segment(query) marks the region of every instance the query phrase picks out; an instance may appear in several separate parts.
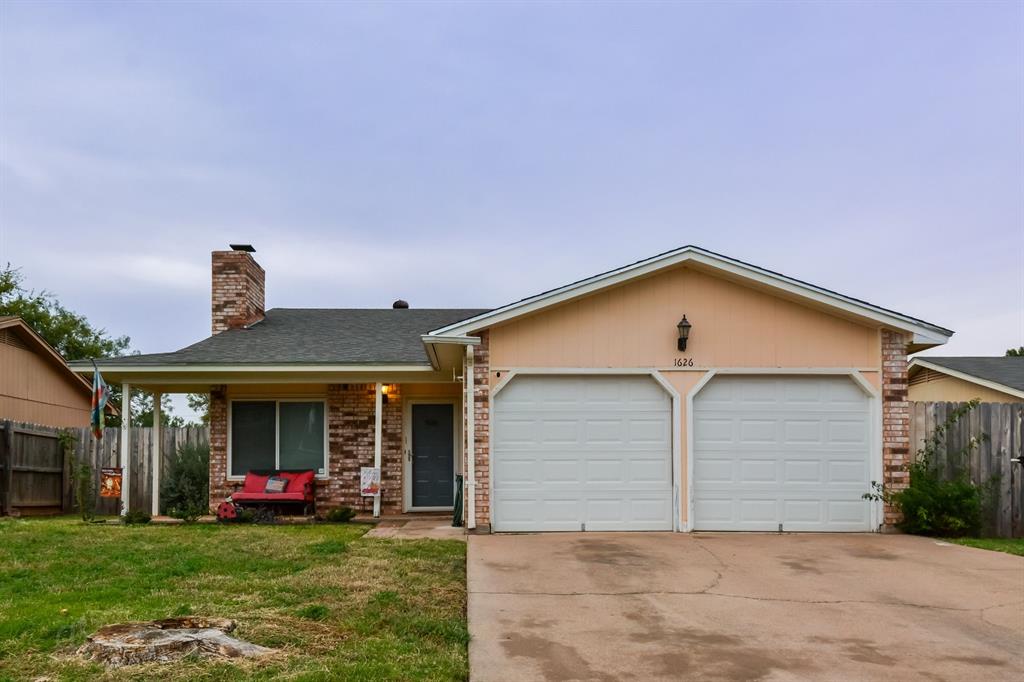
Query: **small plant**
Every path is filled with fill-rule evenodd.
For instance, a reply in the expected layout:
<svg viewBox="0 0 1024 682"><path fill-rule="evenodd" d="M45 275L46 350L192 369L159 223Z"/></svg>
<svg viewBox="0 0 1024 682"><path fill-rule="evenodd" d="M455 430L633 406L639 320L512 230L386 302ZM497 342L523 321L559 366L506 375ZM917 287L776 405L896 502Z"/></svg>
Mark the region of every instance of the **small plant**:
<svg viewBox="0 0 1024 682"><path fill-rule="evenodd" d="M988 438L987 433L972 438L961 452L948 453L955 466L955 474L946 480L935 463L936 454L945 443L945 433L980 403L975 399L955 409L943 424L939 425L918 452L915 460L904 467L909 473L909 486L897 491L888 490L883 484L873 481L871 492L862 495L866 499L885 502L898 508L904 517L898 526L906 532L920 535L955 537L980 534L984 523L984 513L997 477L979 485L970 479L966 464L972 451Z"/></svg>
<svg viewBox="0 0 1024 682"><path fill-rule="evenodd" d="M166 513L174 518L182 519L187 523L192 523L209 512L209 447L185 444L179 447L170 463L161 486L161 505Z"/></svg>
<svg viewBox="0 0 1024 682"><path fill-rule="evenodd" d="M77 438L72 432L66 430L58 432L58 441L64 453L65 457L70 459L70 472L75 491L75 506L83 522L89 523L94 520L96 512L97 485L93 468L89 462L74 456L74 448Z"/></svg>
<svg viewBox="0 0 1024 682"><path fill-rule="evenodd" d="M167 515L172 518L179 519L189 524L194 523L201 517L207 513L206 508L195 506L188 507L173 507L167 510Z"/></svg>
<svg viewBox="0 0 1024 682"><path fill-rule="evenodd" d="M150 515L142 511L130 511L121 517L122 523L129 525L138 525L150 523L151 519Z"/></svg>
<svg viewBox="0 0 1024 682"><path fill-rule="evenodd" d="M351 521L356 515L356 510L347 506L329 510L325 515L324 520L331 523L343 523Z"/></svg>

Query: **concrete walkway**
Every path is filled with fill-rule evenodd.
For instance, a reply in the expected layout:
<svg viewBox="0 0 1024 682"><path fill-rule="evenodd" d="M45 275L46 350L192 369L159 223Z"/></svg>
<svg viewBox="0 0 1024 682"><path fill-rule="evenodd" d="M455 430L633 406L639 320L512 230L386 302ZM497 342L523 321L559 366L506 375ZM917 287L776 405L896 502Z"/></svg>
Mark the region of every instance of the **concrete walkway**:
<svg viewBox="0 0 1024 682"><path fill-rule="evenodd" d="M450 513L446 516L404 516L386 517L379 520L376 526L367 533L364 537L377 538L406 539L448 539L465 541L466 533L464 528L452 527Z"/></svg>
<svg viewBox="0 0 1024 682"><path fill-rule="evenodd" d="M476 680L619 680L623 679L764 680L1024 680L1024 558L947 544L912 536L609 533L469 536L468 572L471 679Z"/></svg>

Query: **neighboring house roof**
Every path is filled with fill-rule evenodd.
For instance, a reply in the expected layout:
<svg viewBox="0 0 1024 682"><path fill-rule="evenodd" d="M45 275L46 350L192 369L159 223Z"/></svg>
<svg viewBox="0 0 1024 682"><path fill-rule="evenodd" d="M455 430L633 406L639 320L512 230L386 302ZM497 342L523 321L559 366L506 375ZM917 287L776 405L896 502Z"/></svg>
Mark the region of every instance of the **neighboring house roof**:
<svg viewBox="0 0 1024 682"><path fill-rule="evenodd" d="M221 365L347 365L366 364L379 365L428 364L428 358L420 337L431 329L480 314L483 309L308 309L277 308L266 311L264 320L243 329L227 330L174 352L105 358L102 365L122 367ZM79 362L76 367L89 368L92 364Z"/></svg>
<svg viewBox="0 0 1024 682"><path fill-rule="evenodd" d="M466 320L435 329L423 338L425 343L450 342L493 325L617 285L629 280L689 261L695 262L740 278L760 283L793 295L827 305L891 327L913 333L912 351L944 344L952 334L950 330L898 312L890 310L772 271L695 246L689 245L606 272L559 287L486 312Z"/></svg>
<svg viewBox="0 0 1024 682"><path fill-rule="evenodd" d="M92 390L92 384L81 375L75 372L61 354L54 348L26 322L18 316L0 316L0 332L16 334L28 349L47 360L54 368L58 372L76 387L81 389L91 400ZM116 413L116 409L112 404L107 405L108 412Z"/></svg>
<svg viewBox="0 0 1024 682"><path fill-rule="evenodd" d="M921 368L928 369L996 390L1024 398L1024 357L966 357L944 357L926 356L912 358L909 367L909 372L914 373Z"/></svg>

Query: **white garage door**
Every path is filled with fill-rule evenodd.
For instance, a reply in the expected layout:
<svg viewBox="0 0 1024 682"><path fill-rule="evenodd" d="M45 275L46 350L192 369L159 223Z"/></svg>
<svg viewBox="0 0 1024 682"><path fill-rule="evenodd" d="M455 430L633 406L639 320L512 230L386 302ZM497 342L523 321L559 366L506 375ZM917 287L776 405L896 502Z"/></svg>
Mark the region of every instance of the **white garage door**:
<svg viewBox="0 0 1024 682"><path fill-rule="evenodd" d="M671 401L664 389L648 376L520 376L514 378L495 397L492 416L492 524L495 531L661 530L672 530Z"/></svg>
<svg viewBox="0 0 1024 682"><path fill-rule="evenodd" d="M734 530L777 531L780 525L787 531L870 531L870 503L860 497L870 488L870 421L868 397L848 376L720 376L713 378L694 398L694 527L698 530Z"/></svg>

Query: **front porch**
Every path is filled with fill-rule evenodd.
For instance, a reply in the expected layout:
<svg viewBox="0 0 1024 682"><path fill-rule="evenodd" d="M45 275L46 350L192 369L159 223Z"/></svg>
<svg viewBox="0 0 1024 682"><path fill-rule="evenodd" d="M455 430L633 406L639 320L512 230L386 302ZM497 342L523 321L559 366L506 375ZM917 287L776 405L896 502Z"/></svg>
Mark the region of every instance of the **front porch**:
<svg viewBox="0 0 1024 682"><path fill-rule="evenodd" d="M364 517L392 516L409 512L451 513L454 505L456 476L464 471L465 412L462 381L396 381L393 374L385 381L341 383L257 383L243 382L184 387L140 381L122 384L123 389L153 393L157 406L163 393L208 390L210 426L209 506L212 511L231 494L240 490L247 472L263 470L312 470L315 474L316 513L319 517L334 508L350 507ZM359 478L363 467L380 468L381 490L378 496L362 496ZM152 516L162 513L159 495L159 466L153 465ZM130 450L131 430L122 430L122 452ZM123 508L129 508L131 486L122 485ZM154 430L160 430L160 412L154 413ZM129 420L129 406L126 400L122 407ZM153 454L155 463L161 458L158 447Z"/></svg>

